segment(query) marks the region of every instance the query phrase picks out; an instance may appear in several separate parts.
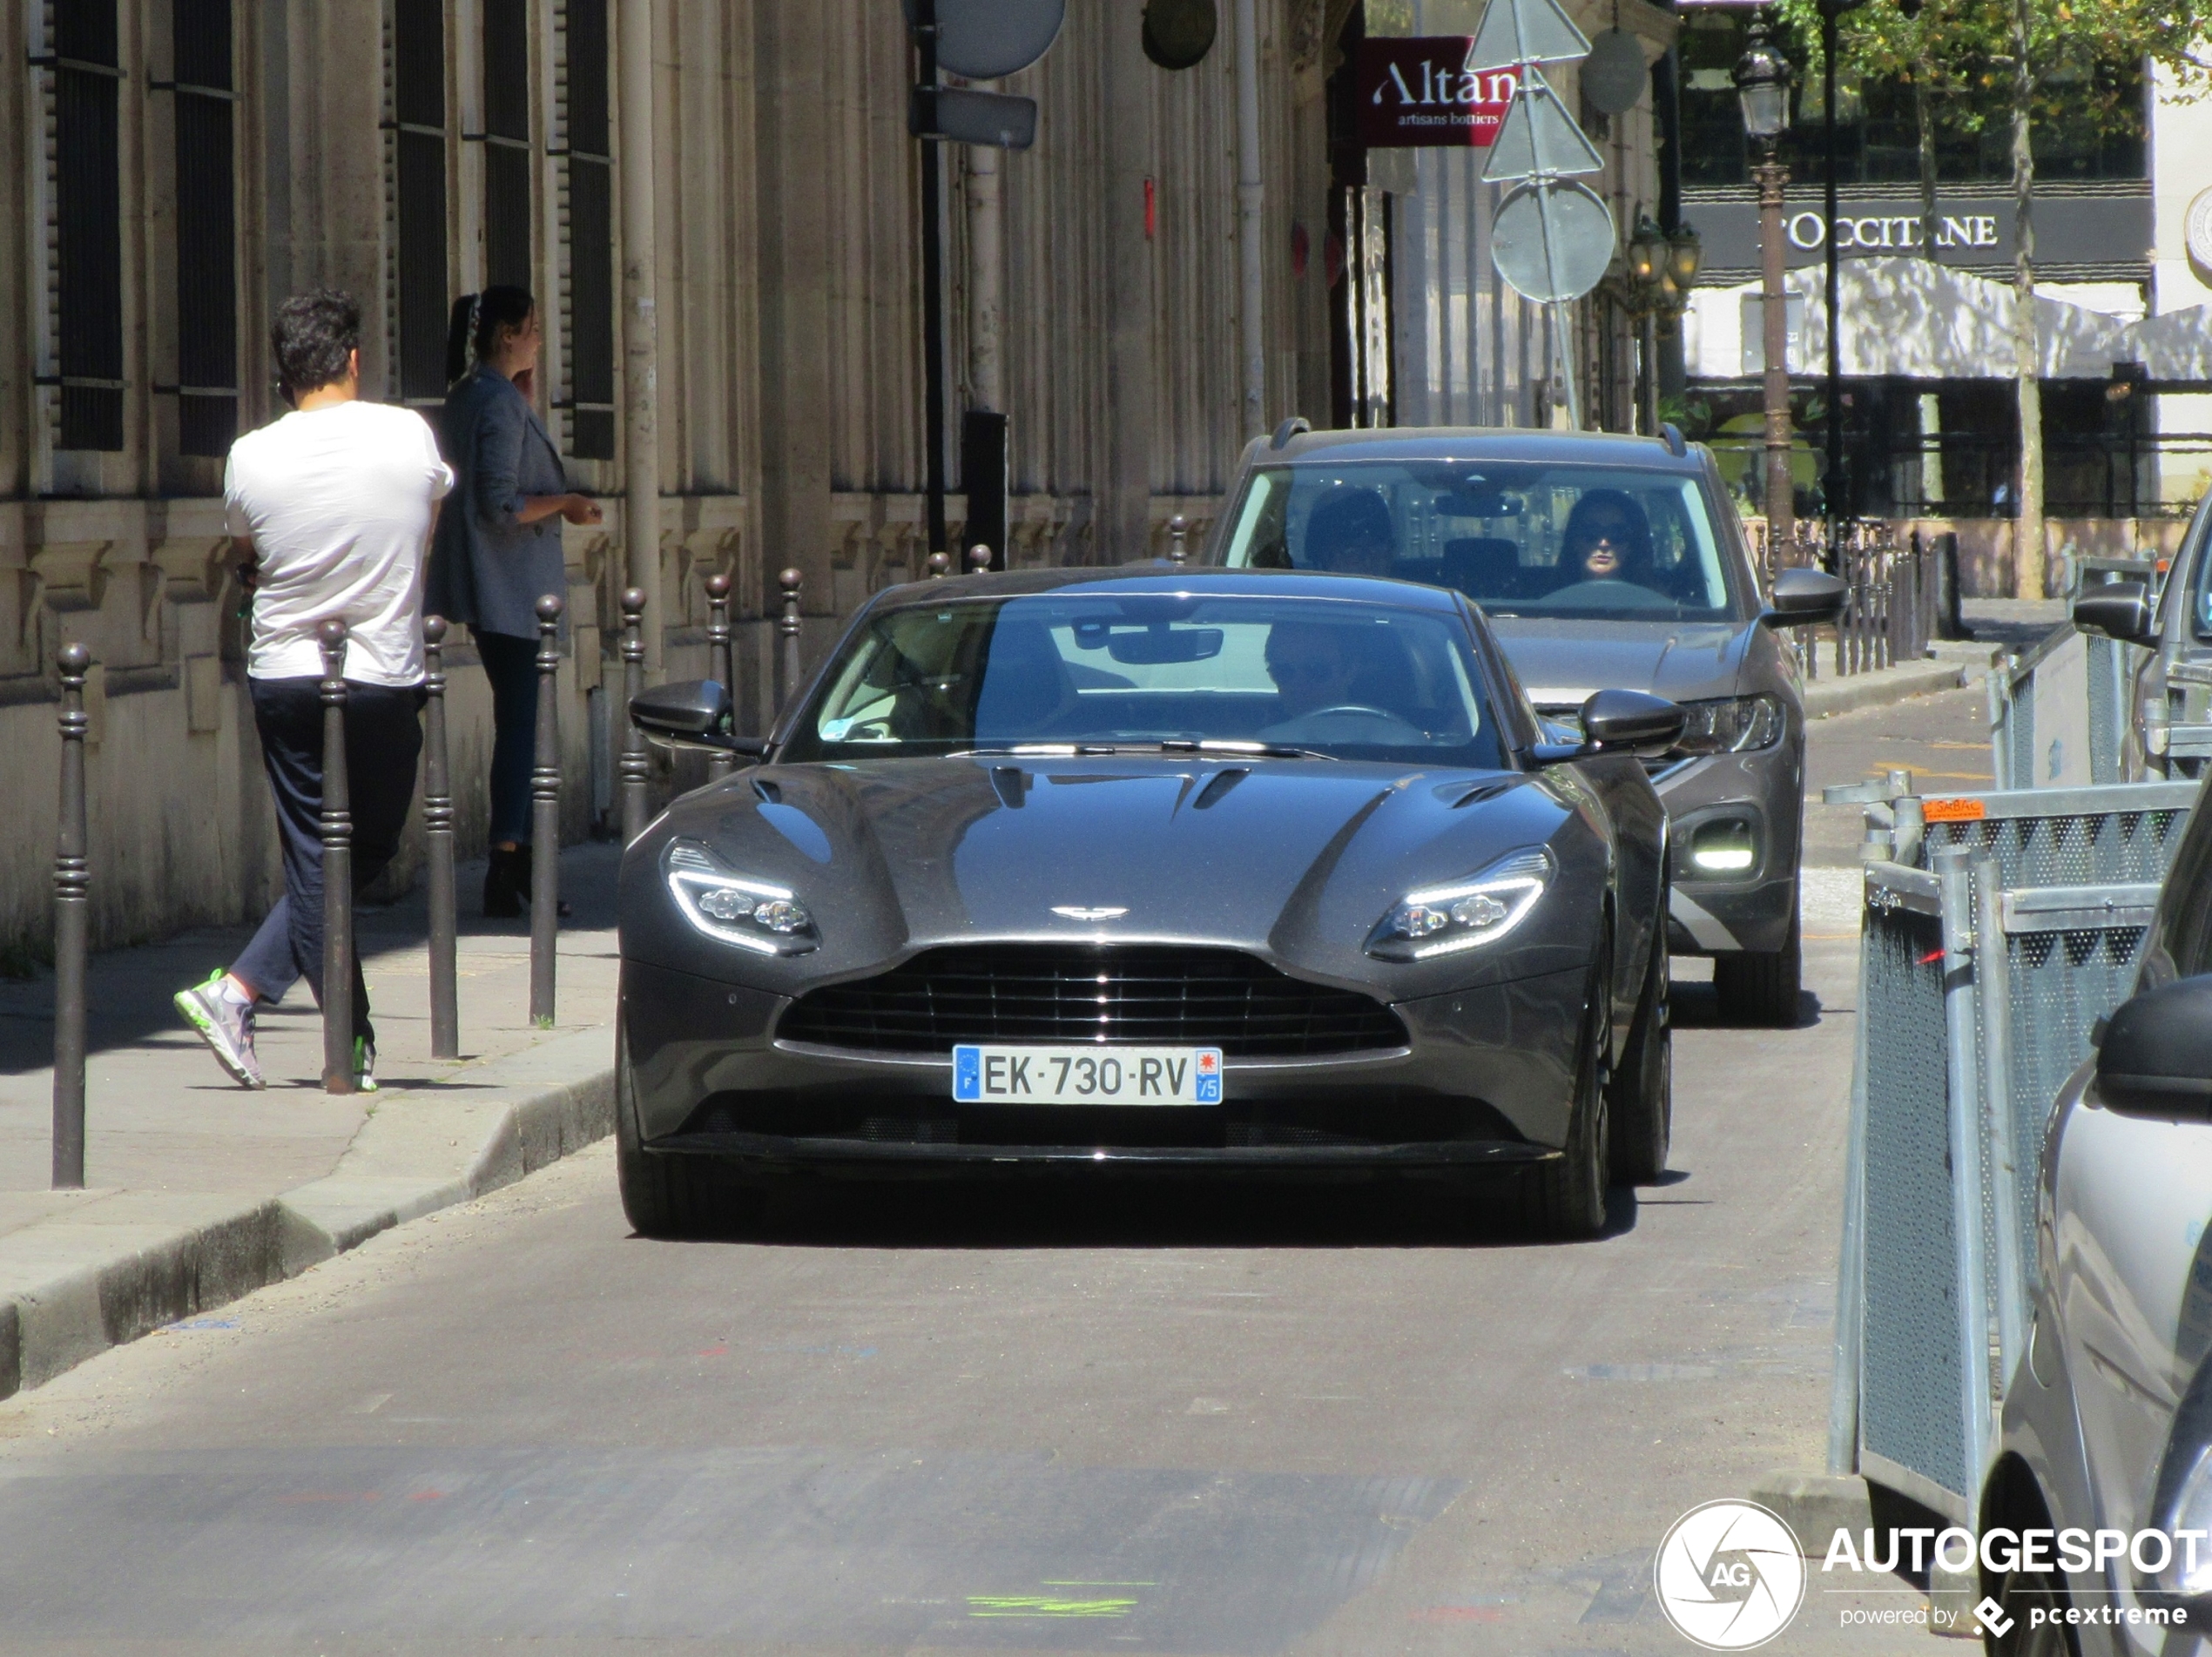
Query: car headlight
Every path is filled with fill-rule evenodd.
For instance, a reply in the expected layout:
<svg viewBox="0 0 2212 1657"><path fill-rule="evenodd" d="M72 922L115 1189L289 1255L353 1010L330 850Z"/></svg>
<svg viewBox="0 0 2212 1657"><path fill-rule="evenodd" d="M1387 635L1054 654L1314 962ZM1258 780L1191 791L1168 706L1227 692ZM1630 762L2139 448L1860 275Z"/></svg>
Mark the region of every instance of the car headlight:
<svg viewBox="0 0 2212 1657"><path fill-rule="evenodd" d="M1681 703L1686 717L1683 732L1672 751L1690 756L1763 750L1779 741L1787 725L1784 704L1774 696L1758 695Z"/></svg>
<svg viewBox="0 0 2212 1657"><path fill-rule="evenodd" d="M787 955L805 953L817 947L820 940L810 913L790 889L737 875L703 845L679 839L671 843L663 859L664 873L678 909L698 931L718 940L765 954Z"/></svg>
<svg viewBox="0 0 2212 1657"><path fill-rule="evenodd" d="M1515 929L1540 900L1556 867L1550 852L1540 846L1511 854L1464 881L1407 893L1379 923L1366 941L1366 953L1382 960L1417 961L1494 943Z"/></svg>

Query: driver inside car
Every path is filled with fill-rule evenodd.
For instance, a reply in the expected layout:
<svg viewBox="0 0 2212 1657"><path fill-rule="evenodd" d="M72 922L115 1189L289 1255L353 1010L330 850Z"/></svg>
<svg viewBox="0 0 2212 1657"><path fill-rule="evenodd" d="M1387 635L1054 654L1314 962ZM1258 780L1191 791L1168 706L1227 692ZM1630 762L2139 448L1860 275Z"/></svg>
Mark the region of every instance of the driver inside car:
<svg viewBox="0 0 2212 1657"><path fill-rule="evenodd" d="M1592 489L1581 496L1571 512L1562 536L1561 565L1574 583L1621 582L1651 589L1654 562L1649 527L1640 505L1626 493L1616 489Z"/></svg>
<svg viewBox="0 0 2212 1657"><path fill-rule="evenodd" d="M1355 666L1346 651L1340 628L1311 623L1285 623L1275 625L1270 631L1264 651L1266 670L1277 686L1284 725L1292 724L1306 715L1347 704Z"/></svg>
<svg viewBox="0 0 2212 1657"><path fill-rule="evenodd" d="M1311 510L1304 536L1304 568L1359 576L1388 576L1396 556L1396 537L1390 509L1380 492L1372 488L1345 488L1334 492Z"/></svg>

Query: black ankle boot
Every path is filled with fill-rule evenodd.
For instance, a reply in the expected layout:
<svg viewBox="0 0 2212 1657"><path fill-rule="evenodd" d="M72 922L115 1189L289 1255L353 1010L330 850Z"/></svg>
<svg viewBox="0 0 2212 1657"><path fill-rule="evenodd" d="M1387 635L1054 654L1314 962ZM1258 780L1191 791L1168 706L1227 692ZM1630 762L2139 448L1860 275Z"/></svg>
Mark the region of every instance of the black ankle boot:
<svg viewBox="0 0 2212 1657"><path fill-rule="evenodd" d="M510 854L516 860L514 879L519 906L516 913L523 913L531 904L534 889L532 845L523 843ZM571 915L571 907L566 900L556 900L556 916L565 919Z"/></svg>
<svg viewBox="0 0 2212 1657"><path fill-rule="evenodd" d="M502 848L495 846L489 852L483 894L483 916L488 919L511 919L522 916L528 887L528 847Z"/></svg>

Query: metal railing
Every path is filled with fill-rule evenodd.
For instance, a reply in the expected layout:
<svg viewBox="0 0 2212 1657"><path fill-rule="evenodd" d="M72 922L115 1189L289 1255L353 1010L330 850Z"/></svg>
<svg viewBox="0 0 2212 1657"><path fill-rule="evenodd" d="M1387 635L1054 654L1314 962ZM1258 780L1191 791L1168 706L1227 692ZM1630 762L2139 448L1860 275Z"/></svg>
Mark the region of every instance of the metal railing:
<svg viewBox="0 0 2212 1657"><path fill-rule="evenodd" d="M1871 788L1830 790L1827 798L1866 800L1869 828L1859 985L1859 1020L1839 1289L1831 1469L1856 1472L1967 1523L1997 1436L2000 1391L2023 1352L2035 1281L2034 1201L2043 1129L2055 1094L2090 1052L2090 1028L2129 994L2145 927L2198 788L2190 783L1990 792L1948 798L1878 798Z"/></svg>
<svg viewBox="0 0 2212 1657"><path fill-rule="evenodd" d="M1843 612L1832 627L1794 629L1792 638L1801 668L1809 679L1819 677L1824 654L1835 677L1847 677L1925 657L1948 613L1956 621L1956 534L1925 536L1914 529L1901 543L1892 525L1864 520L1844 526L1833 573L1845 581L1847 590ZM1822 522L1798 522L1787 546L1775 548L1764 519L1752 519L1746 524L1763 591L1770 591L1777 569L1793 567L1830 568L1829 531Z"/></svg>

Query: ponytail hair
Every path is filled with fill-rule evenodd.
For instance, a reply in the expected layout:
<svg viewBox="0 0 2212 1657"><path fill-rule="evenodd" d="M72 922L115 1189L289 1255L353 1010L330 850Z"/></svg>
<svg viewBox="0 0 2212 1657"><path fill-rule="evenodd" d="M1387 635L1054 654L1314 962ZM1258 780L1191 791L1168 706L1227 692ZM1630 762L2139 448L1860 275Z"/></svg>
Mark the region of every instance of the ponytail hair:
<svg viewBox="0 0 2212 1657"><path fill-rule="evenodd" d="M535 312L535 300L528 291L513 286L492 285L476 293L464 294L455 300L450 313L446 356L446 373L449 385L463 378L488 354L502 328L519 329Z"/></svg>

